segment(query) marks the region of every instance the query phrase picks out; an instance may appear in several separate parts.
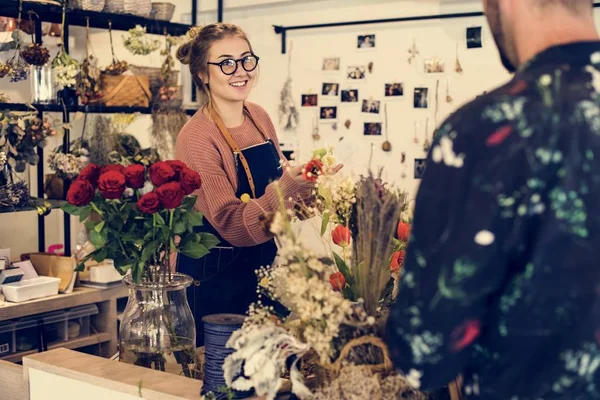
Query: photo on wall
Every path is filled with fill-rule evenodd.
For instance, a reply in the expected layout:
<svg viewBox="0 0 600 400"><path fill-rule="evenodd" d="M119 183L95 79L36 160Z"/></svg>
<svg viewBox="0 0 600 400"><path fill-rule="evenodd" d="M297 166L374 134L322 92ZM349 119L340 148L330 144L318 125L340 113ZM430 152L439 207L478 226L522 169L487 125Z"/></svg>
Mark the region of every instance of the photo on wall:
<svg viewBox="0 0 600 400"><path fill-rule="evenodd" d="M318 104L318 95L316 94L302 94L301 97L301 101L302 107L316 107Z"/></svg>
<svg viewBox="0 0 600 400"><path fill-rule="evenodd" d="M426 159L424 158L416 158L414 164L414 179L422 179L424 175L426 167Z"/></svg>
<svg viewBox="0 0 600 400"><path fill-rule="evenodd" d="M322 95L325 96L329 96L334 97L339 95L339 84L337 83L323 83L322 86Z"/></svg>
<svg viewBox="0 0 600 400"><path fill-rule="evenodd" d="M348 66L347 69L347 79L351 81L362 81L366 79L366 69L368 69L364 66Z"/></svg>
<svg viewBox="0 0 600 400"><path fill-rule="evenodd" d="M444 73L445 71L445 62L441 60L436 57L432 57L432 58L427 59L424 61L424 65L425 73Z"/></svg>
<svg viewBox="0 0 600 400"><path fill-rule="evenodd" d="M400 97L404 96L404 83L400 82L396 82L398 83L386 83L385 86L385 97Z"/></svg>
<svg viewBox="0 0 600 400"><path fill-rule="evenodd" d="M358 35L357 38L357 48L360 49L374 49L376 46L376 35L374 34L368 34L366 35Z"/></svg>
<svg viewBox="0 0 600 400"><path fill-rule="evenodd" d="M466 39L467 49L482 48L482 27L470 27L466 29Z"/></svg>
<svg viewBox="0 0 600 400"><path fill-rule="evenodd" d="M380 112L380 108L381 102L378 100L368 100L364 99L362 103L362 113L379 114Z"/></svg>
<svg viewBox="0 0 600 400"><path fill-rule="evenodd" d="M322 69L322 71L331 72L338 72L340 69L340 57L330 57L326 58L323 58Z"/></svg>
<svg viewBox="0 0 600 400"><path fill-rule="evenodd" d="M378 122L365 122L364 125L363 135L366 136L381 136L382 134L382 123Z"/></svg>
<svg viewBox="0 0 600 400"><path fill-rule="evenodd" d="M428 108L428 88L418 87L414 89L414 108L421 108L425 109Z"/></svg>
<svg viewBox="0 0 600 400"><path fill-rule="evenodd" d="M337 120L337 107L335 106L326 106L324 107L320 107L320 119L323 120L328 121L332 121Z"/></svg>
<svg viewBox="0 0 600 400"><path fill-rule="evenodd" d="M349 89L347 90L342 90L341 93L341 102L344 103L358 103L359 99L359 94L358 89Z"/></svg>

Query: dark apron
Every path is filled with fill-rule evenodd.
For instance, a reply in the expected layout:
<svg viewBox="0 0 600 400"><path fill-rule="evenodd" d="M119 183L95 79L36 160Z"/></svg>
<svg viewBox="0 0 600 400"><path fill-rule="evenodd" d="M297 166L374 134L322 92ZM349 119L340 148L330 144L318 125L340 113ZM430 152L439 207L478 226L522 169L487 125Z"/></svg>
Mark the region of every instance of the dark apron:
<svg viewBox="0 0 600 400"><path fill-rule="evenodd" d="M214 234L220 241L218 247L212 249L209 254L198 260L179 254L177 266L178 271L191 276L195 282L187 289L187 297L195 319L196 327L196 346L204 346L204 330L202 318L207 315L225 313L246 314L251 303L257 301L257 279L255 271L262 266L272 265L278 250L274 240L253 247L235 247L228 243L205 219L203 226L197 228L197 232L206 232ZM283 171L277 150L271 139L264 142L241 150L250 169L254 184L255 198L261 197L265 192L267 185L281 177ZM234 150L234 155L236 163L238 187L236 197L240 198L244 195L253 197L247 174L238 154ZM265 137L264 132L257 124L258 128ZM249 118L254 122L249 114Z"/></svg>

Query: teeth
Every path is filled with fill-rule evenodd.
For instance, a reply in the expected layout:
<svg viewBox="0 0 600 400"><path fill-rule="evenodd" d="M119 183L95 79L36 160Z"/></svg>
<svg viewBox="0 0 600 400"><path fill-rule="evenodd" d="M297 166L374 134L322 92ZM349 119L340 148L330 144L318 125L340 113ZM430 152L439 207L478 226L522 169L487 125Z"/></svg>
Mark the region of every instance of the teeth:
<svg viewBox="0 0 600 400"><path fill-rule="evenodd" d="M244 82L238 82L232 83L229 85L236 87L242 87L246 85L246 84L245 80Z"/></svg>

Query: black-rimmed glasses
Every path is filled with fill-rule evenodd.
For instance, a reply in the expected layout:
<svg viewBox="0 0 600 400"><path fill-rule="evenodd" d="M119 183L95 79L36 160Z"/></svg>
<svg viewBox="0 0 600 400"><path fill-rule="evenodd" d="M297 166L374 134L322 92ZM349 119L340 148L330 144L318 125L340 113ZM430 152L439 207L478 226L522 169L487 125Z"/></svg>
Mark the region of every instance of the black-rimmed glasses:
<svg viewBox="0 0 600 400"><path fill-rule="evenodd" d="M208 62L208 64L213 65L219 66L222 71L225 75L234 75L238 68L238 63L241 63L243 68L246 72L250 72L256 69L258 65L259 57L255 55L249 55L239 59L225 59L220 62L216 63L212 62Z"/></svg>

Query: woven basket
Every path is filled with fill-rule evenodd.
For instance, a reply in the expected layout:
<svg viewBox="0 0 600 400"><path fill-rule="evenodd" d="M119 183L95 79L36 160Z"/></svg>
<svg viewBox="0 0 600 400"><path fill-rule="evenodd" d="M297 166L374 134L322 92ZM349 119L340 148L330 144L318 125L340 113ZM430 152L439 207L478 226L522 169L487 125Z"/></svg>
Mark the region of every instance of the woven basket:
<svg viewBox="0 0 600 400"><path fill-rule="evenodd" d="M99 12L104 9L106 0L70 0L68 5L72 8L77 9L82 9L82 10Z"/></svg>
<svg viewBox="0 0 600 400"><path fill-rule="evenodd" d="M151 0L105 0L106 4L104 10L105 12L114 13L127 14L131 14L140 16L145 17L149 17L151 12L152 8Z"/></svg>
<svg viewBox="0 0 600 400"><path fill-rule="evenodd" d="M131 75L112 76L103 74L101 77L101 90L106 95L97 101L107 106L115 106L148 107L151 95L147 76Z"/></svg>
<svg viewBox="0 0 600 400"><path fill-rule="evenodd" d="M147 67L141 66L129 65L129 69L133 74L137 75L141 75L148 76L150 86L150 90L152 94L152 98L157 98L159 91L163 84L161 77L161 67ZM177 82L179 71L172 71L169 77L168 86L175 86Z"/></svg>
<svg viewBox="0 0 600 400"><path fill-rule="evenodd" d="M381 338L373 336L362 336L348 342L342 349L338 358L333 364L327 364L317 363L315 367L315 375L318 387L325 386L339 377L341 369L343 368L345 359L349 356L353 348L365 345L371 345L380 349L383 356L383 363L374 365L365 364L360 366L369 370L375 374L385 374L393 371L393 365L389 355L388 348Z"/></svg>
<svg viewBox="0 0 600 400"><path fill-rule="evenodd" d="M152 2L151 18L158 20L170 21L173 17L175 9L175 5L171 3L165 2Z"/></svg>

